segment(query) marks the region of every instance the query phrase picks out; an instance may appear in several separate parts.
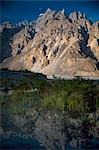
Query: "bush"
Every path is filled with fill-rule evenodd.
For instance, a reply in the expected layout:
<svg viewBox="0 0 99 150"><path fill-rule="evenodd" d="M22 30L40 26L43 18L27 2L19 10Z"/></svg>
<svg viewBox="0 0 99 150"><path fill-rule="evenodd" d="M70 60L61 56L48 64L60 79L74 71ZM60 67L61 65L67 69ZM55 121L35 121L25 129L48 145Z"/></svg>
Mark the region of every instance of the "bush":
<svg viewBox="0 0 99 150"><path fill-rule="evenodd" d="M72 92L67 101L68 109L69 111L76 112L83 112L84 110L84 102L82 93L80 93L74 92L73 94Z"/></svg>
<svg viewBox="0 0 99 150"><path fill-rule="evenodd" d="M14 92L12 96L11 95L10 106L10 111L13 113L24 113L28 110L27 109L31 108L35 106L37 107L40 103L40 97L36 94L34 92L30 92L22 91L23 90L19 91L21 90L18 90L14 91Z"/></svg>

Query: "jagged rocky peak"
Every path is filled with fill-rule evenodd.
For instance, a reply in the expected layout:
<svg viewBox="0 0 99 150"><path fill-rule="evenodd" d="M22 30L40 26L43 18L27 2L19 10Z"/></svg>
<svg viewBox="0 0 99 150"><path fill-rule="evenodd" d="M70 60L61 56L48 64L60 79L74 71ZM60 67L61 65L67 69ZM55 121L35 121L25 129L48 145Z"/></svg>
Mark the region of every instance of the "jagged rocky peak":
<svg viewBox="0 0 99 150"><path fill-rule="evenodd" d="M5 22L0 25L0 32L3 32L4 29L10 29L15 27L13 24L8 21Z"/></svg>
<svg viewBox="0 0 99 150"><path fill-rule="evenodd" d="M45 13L41 13L43 14L38 18L36 22L39 22L41 19L43 21L44 19L48 20L46 19L52 19L52 18L55 13L55 11L54 11L49 8L48 8Z"/></svg>
<svg viewBox="0 0 99 150"><path fill-rule="evenodd" d="M93 24L92 28L92 32L97 39L99 39L99 21L97 21L97 22Z"/></svg>
<svg viewBox="0 0 99 150"><path fill-rule="evenodd" d="M8 21L5 22L1 25L6 28L12 28L13 27L12 23L11 23Z"/></svg>
<svg viewBox="0 0 99 150"><path fill-rule="evenodd" d="M27 27L32 26L32 27L35 25L34 21L28 22L30 21L25 20L23 21L18 23L17 26L22 26Z"/></svg>
<svg viewBox="0 0 99 150"><path fill-rule="evenodd" d="M49 9L47 9L45 13L40 14L38 18L35 22L31 22L31 25L29 22L25 22L21 23L22 28L16 27L21 30L17 30L15 31L14 30L13 35L11 35L8 41L3 40L2 53L8 51L7 45L8 46L10 45L9 49L10 49L9 53L10 53L15 57L11 57L6 60L3 58L5 58L11 55L5 54L6 57L1 58L5 61L0 65L1 68L8 68L12 70L15 69L13 70L27 69L36 72L40 72L47 75L71 75L94 76L99 76L99 69L98 69L96 64L98 63L99 59L99 22L97 22L93 24L87 19L85 15L79 12L74 12L72 13L68 16L66 15L64 9L57 12L53 10ZM2 31L2 35L3 37L3 33ZM11 31L10 34L12 33Z"/></svg>
<svg viewBox="0 0 99 150"><path fill-rule="evenodd" d="M75 11L69 15L69 19L70 19L74 21L82 19L86 19L86 18L85 14L82 14L82 13L78 11L79 12Z"/></svg>
<svg viewBox="0 0 99 150"><path fill-rule="evenodd" d="M42 27L48 23L48 21L52 20L54 16L55 12L56 11L54 11L49 8L48 8L45 13L42 13L38 18L36 21L36 31L37 31L42 28Z"/></svg>
<svg viewBox="0 0 99 150"><path fill-rule="evenodd" d="M46 14L54 14L52 13L56 11L49 9L51 8L48 8L45 13Z"/></svg>
<svg viewBox="0 0 99 150"><path fill-rule="evenodd" d="M55 17L56 20L65 20L66 18L65 10L63 9L58 12L56 12Z"/></svg>
<svg viewBox="0 0 99 150"><path fill-rule="evenodd" d="M66 18L65 14L65 10L63 9L57 12L54 10L50 10L52 9L48 8L45 13L41 13L36 22L36 31L40 31L38 30L40 29L49 22L51 22L55 20L65 20Z"/></svg>
<svg viewBox="0 0 99 150"><path fill-rule="evenodd" d="M89 34L88 45L86 46L89 46L91 51L92 51L97 60L99 61L99 21L98 21L91 26L91 30Z"/></svg>

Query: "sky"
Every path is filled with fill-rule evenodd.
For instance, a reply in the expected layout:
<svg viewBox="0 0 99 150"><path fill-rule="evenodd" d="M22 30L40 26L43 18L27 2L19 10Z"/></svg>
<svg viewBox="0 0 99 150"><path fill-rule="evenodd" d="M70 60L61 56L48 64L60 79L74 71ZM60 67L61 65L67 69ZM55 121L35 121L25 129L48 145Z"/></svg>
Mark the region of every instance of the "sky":
<svg viewBox="0 0 99 150"><path fill-rule="evenodd" d="M87 18L91 19L94 22L99 20L99 1L97 0L98 1L90 0L92 1L86 0L59 0L45 0L41 1L37 0L36 1L32 0L14 0L8 1L10 0L1 0L1 5L0 3L1 9L1 18L0 22L5 22L3 21L9 20L10 22L17 23L20 21L25 20L31 21L36 20L36 19L39 15L41 13L45 12L47 8L50 8L57 11L62 9L64 8L65 10L65 12L68 16L71 12L75 11L79 11L86 14Z"/></svg>

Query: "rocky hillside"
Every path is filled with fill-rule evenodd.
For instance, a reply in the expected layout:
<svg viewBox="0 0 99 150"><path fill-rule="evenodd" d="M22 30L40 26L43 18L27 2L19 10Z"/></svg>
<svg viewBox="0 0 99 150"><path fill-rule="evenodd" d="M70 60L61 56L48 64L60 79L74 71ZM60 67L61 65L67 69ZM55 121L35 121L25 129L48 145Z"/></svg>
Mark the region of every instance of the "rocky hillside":
<svg viewBox="0 0 99 150"><path fill-rule="evenodd" d="M23 22L16 25L13 25L8 22L3 24L0 26L1 46L0 57L1 55L1 61L0 68L7 68L11 70L23 70L27 69L34 72L39 72L48 75L53 75L63 76L67 75L92 76L99 76L99 22L93 23L86 18L85 14L78 12L74 12L67 16L63 10L58 12L48 9L47 9L45 13L40 15L36 21L28 23L29 22Z"/></svg>

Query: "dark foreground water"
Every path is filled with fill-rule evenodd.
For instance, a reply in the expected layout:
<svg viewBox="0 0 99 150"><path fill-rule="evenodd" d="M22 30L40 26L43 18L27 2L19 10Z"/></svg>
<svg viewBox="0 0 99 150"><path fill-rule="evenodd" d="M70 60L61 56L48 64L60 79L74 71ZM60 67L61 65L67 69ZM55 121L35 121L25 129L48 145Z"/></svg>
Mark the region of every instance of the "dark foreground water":
<svg viewBox="0 0 99 150"><path fill-rule="evenodd" d="M0 140L1 150L46 150L46 148L41 144L36 140L38 139L28 138L26 139L21 137L11 136L8 138L2 137ZM89 143L90 147L88 149L92 150L91 149L95 150L96 149L98 150L99 146L98 148L99 144L99 140L94 138L92 141L92 143ZM71 147L68 143L65 148L67 150L71 150L75 149L84 150L84 148L75 148ZM56 145L55 150L61 150L62 150L61 148L59 149L58 146L59 145Z"/></svg>
<svg viewBox="0 0 99 150"><path fill-rule="evenodd" d="M1 150L45 150L44 146L41 145L37 140L32 138L28 138L26 139L21 137L15 136L11 136L8 138L2 137L0 141L1 146Z"/></svg>

